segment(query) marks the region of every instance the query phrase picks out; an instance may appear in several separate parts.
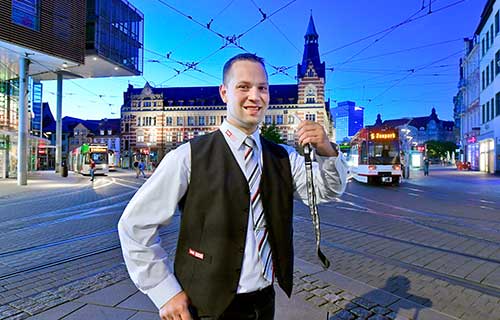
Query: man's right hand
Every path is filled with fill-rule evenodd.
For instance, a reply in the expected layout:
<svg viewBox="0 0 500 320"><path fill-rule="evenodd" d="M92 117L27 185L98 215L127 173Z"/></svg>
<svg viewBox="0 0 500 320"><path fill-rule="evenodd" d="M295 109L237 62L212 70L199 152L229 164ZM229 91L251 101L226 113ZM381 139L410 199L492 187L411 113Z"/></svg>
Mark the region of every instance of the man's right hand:
<svg viewBox="0 0 500 320"><path fill-rule="evenodd" d="M193 320L190 313L188 308L190 304L190 299L184 291L182 291L176 295L164 304L161 308L159 312L160 318L163 320Z"/></svg>

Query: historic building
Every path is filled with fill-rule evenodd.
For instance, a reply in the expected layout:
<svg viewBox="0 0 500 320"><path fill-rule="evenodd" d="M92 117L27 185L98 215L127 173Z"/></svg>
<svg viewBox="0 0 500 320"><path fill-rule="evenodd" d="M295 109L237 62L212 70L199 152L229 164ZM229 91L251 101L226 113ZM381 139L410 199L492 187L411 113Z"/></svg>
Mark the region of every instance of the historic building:
<svg viewBox="0 0 500 320"><path fill-rule="evenodd" d="M411 138L411 143L414 145L422 145L429 140L442 141L456 142L457 139L454 133L454 122L441 120L438 117L435 108L432 108L430 116L401 118L399 119L393 119L382 121L380 113L377 115L377 119L375 123L376 126L385 125L391 127L396 127L409 130L406 135Z"/></svg>
<svg viewBox="0 0 500 320"><path fill-rule="evenodd" d="M122 166L130 166L133 161L139 158L145 159L149 162L159 162L167 152L188 140L198 136L217 129L225 118L226 108L219 95L219 88L215 86L204 87L154 88L147 82L143 88L135 88L130 84L124 95L124 103L121 109L121 144ZM270 104L264 120L266 124L274 123L281 133L282 139L291 146L295 144L295 127L297 123L292 114L296 113L300 118L316 121L323 125L333 139L333 131L330 120L329 102L325 100L325 63L320 61L318 42L318 35L311 15L305 38L305 42L302 62L298 64L297 71L298 84L269 85Z"/></svg>

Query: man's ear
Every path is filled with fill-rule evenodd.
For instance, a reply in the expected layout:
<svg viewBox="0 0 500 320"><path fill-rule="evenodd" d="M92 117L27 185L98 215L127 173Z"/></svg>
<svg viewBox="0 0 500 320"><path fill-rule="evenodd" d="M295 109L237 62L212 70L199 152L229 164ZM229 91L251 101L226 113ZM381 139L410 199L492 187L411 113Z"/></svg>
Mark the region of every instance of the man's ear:
<svg viewBox="0 0 500 320"><path fill-rule="evenodd" d="M225 85L223 84L222 83L219 87L219 91L221 98L225 104L226 102L227 104L227 89Z"/></svg>

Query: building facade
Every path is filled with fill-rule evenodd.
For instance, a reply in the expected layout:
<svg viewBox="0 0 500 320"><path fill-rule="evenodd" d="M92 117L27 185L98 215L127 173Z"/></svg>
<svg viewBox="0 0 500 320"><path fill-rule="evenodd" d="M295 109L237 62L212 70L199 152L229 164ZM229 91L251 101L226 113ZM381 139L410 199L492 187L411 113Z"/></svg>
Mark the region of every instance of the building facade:
<svg viewBox="0 0 500 320"><path fill-rule="evenodd" d="M0 67L0 178L18 177L18 184L26 184L26 174L28 170L37 170L37 146L46 141L39 138L38 118L29 116L28 99L20 100L20 89L26 90L21 96L30 97L31 102L35 102L34 108L39 108L38 85L29 86L29 76L41 73L60 65L65 62L74 65L82 64L84 60L85 36L85 1L73 0L64 1L46 0L17 1L5 0L0 0L0 58L1 62ZM28 59L39 62L29 64Z"/></svg>
<svg viewBox="0 0 500 320"><path fill-rule="evenodd" d="M460 69L459 92L455 98L456 106L456 116L459 120L459 128L460 161L470 163L471 170L479 170L479 145L477 137L479 137L481 121L480 94L480 54L478 37L464 39L465 49L465 54L460 63Z"/></svg>
<svg viewBox="0 0 500 320"><path fill-rule="evenodd" d="M339 143L348 142L364 125L364 107L356 106L355 102L349 101L344 101L338 103L336 108L332 108L332 114L333 120L335 124L336 138L336 142Z"/></svg>
<svg viewBox="0 0 500 320"><path fill-rule="evenodd" d="M377 115L377 119L374 126L379 126L383 125L396 128L403 128L409 130L405 134L409 139L411 136L411 144L415 146L418 145L422 145L431 140L438 141L447 141L456 143L457 139L454 132L454 121L445 121L438 118L435 108L432 108L430 116L416 117L411 117L386 120L382 121L381 114Z"/></svg>
<svg viewBox="0 0 500 320"><path fill-rule="evenodd" d="M140 158L149 162L158 163L167 152L188 140L200 135L216 130L224 120L226 115L226 108L219 95L219 90L218 86L200 87L168 88L154 88L147 82L143 88L135 88L130 84L124 95L124 103L121 109L121 144L122 166L131 167L132 163ZM274 123L280 132L284 142L291 145L296 145L295 134L297 122L292 114L297 114L300 118L320 122L328 133L333 135L330 120L329 103L325 101L325 63L320 61L318 43L318 36L311 16L305 37L305 42L303 58L297 69L298 84L270 85L269 89L270 99L270 104L264 120L266 124Z"/></svg>
<svg viewBox="0 0 500 320"><path fill-rule="evenodd" d="M480 134L477 138L479 145L479 169L484 172L500 174L500 36L500 2L495 0L488 0L482 13L480 22L476 30L476 34L479 38L480 44L480 68L481 76L480 99L481 117Z"/></svg>
<svg viewBox="0 0 500 320"><path fill-rule="evenodd" d="M44 116L37 113L41 108L40 81L58 79L58 98L55 121L61 124L62 112L62 78L84 78L140 75L142 71L143 57L143 14L125 0L100 1L96 0L25 0L21 1L0 0L0 99L0 178L17 176L19 185L27 185L27 171L37 169L37 150L48 152L50 148L46 145L51 141L55 144L56 161L55 165L56 171L60 168L62 158L61 145L66 144L60 130L55 133L58 137L47 140L40 138L42 127L39 120ZM20 100L19 96L31 98L31 110L34 117L30 116L27 99ZM52 165L46 152L44 164L48 167ZM32 86L25 85L32 82Z"/></svg>

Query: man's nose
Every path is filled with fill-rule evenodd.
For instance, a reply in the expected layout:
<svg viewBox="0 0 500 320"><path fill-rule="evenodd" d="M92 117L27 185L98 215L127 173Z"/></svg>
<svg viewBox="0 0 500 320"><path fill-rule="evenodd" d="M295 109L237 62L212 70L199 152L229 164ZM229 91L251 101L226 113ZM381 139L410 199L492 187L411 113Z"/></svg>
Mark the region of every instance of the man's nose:
<svg viewBox="0 0 500 320"><path fill-rule="evenodd" d="M255 86L250 88L248 98L251 100L255 100L253 101L259 100L260 96L260 93L257 87L256 88Z"/></svg>

